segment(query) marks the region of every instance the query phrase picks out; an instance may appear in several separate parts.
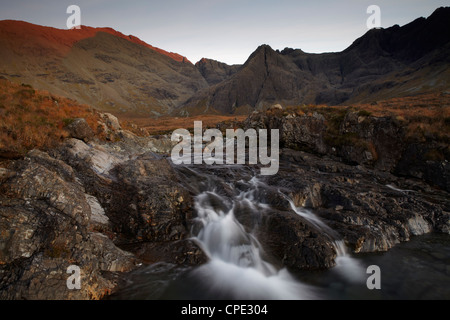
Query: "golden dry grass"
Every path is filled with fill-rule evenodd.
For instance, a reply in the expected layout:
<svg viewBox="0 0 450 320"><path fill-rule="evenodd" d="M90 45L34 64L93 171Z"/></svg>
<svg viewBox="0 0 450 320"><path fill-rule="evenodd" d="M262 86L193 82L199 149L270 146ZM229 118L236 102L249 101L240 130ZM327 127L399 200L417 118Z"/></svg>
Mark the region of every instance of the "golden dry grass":
<svg viewBox="0 0 450 320"><path fill-rule="evenodd" d="M150 135L167 134L179 128L193 129L194 125L194 121L202 121L203 128L214 128L219 122L238 121L243 121L249 116L245 115L198 115L200 116L184 117L164 117L156 119L150 118L129 118L121 116L120 120L132 122L146 130Z"/></svg>
<svg viewBox="0 0 450 320"><path fill-rule="evenodd" d="M346 113L350 111L357 112L362 116L391 117L405 126L407 137L415 140L422 141L429 139L434 139L445 142L450 141L450 94L444 93L431 93L414 96L382 100L369 104L356 104L345 106L312 105L294 106L289 106L285 108L284 113L297 113L298 115L309 114L316 112L323 114L329 120L337 119L341 122Z"/></svg>
<svg viewBox="0 0 450 320"><path fill-rule="evenodd" d="M27 85L14 84L6 80L0 80L0 158L6 158L24 155L29 150L36 148L44 150L55 146L66 138L68 134L64 129L74 118L84 118L96 133L101 115L94 109L85 105L81 105L70 99L59 97L45 91L38 91ZM369 104L358 104L347 106L310 105L294 106L287 106L283 110L267 111L284 114L295 113L301 115L319 112L325 116L330 128L342 122L346 113L350 111L357 112L362 116L372 115L379 117L386 116L394 118L407 129L407 137L415 140L424 141L428 139L435 139L445 142L450 141L450 94L440 93L435 93L402 98L396 98ZM237 126L246 119L248 115L203 115L188 117L141 118L131 117L126 117L118 115L123 128L131 131L139 135L148 135L169 134L174 130L180 128L192 129L195 121L201 120L204 128L215 128L217 124L227 122Z"/></svg>
<svg viewBox="0 0 450 320"><path fill-rule="evenodd" d="M76 118L85 118L90 127L95 131L98 125L99 116L97 112L88 106L81 105L72 100L56 96L44 91L36 91L31 86L15 84L5 80L0 80L0 156L7 158L11 156L19 156L34 148L43 149L47 149L55 146L61 141L65 139L68 134L63 128Z"/></svg>

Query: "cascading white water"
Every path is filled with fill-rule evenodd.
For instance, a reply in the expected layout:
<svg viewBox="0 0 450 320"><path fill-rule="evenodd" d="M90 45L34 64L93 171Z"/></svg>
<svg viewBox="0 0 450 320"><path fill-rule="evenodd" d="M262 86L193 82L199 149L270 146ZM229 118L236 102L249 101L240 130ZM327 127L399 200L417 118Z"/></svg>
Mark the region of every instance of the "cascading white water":
<svg viewBox="0 0 450 320"><path fill-rule="evenodd" d="M319 231L328 236L337 253L337 267L323 272L299 273L300 282L285 269L279 270L266 259L262 247L252 232L247 231L237 218L247 226L251 225L248 219L256 219L263 214L270 214L270 206L264 203L267 193L278 192L276 188L263 182L253 175L254 171L247 167L233 166L215 166L214 170L207 167L199 170L186 166L178 169L181 178L185 178L192 193L196 194L195 203L198 224L193 227L192 234L209 259L208 263L195 268L164 263L149 266L137 271L132 278L128 279L129 285L115 298L130 299L240 299L244 300L261 299L365 299L380 298L380 292L366 289L365 282L367 275L361 261L365 261L366 265L378 264L383 267L384 287L383 293L388 292L394 293L394 298L406 299L421 297L424 292L430 292L429 288L414 285L412 291L409 285L406 293L399 293L397 286L404 280L398 280L398 266L407 262L402 274L407 271L401 279L415 279L417 272L423 273L426 280L429 274L435 272L436 260L426 261L427 266L411 267L410 247L400 256L398 251L388 254L389 260L382 256L364 256L356 260L348 253L344 242L339 235L311 211L295 206L293 201L286 196L292 211L307 221ZM431 282L437 289L435 293L448 292L446 283L440 275ZM442 243L443 257L448 256L448 241L447 237ZM434 249L427 240L420 252ZM432 258L432 254L426 254L427 259Z"/></svg>
<svg viewBox="0 0 450 320"><path fill-rule="evenodd" d="M320 231L329 236L332 241L332 243L337 255L336 260L336 265L335 270L344 276L348 280L355 282L361 282L365 281L365 270L358 260L351 257L343 240L339 238L339 235L312 212L304 208L295 206L293 200L284 195L289 202L292 210L316 227Z"/></svg>
<svg viewBox="0 0 450 320"><path fill-rule="evenodd" d="M394 186L395 185L388 184L385 186L393 190L398 192L405 193L416 192L413 190L401 189Z"/></svg>
<svg viewBox="0 0 450 320"><path fill-rule="evenodd" d="M317 288L304 284L295 279L286 269L279 270L270 263L264 259L263 249L254 235L246 230L236 217L242 217L243 212L250 212L252 216L260 217L270 206L262 202L261 194L272 188L247 171L240 172L241 180L227 183L231 190L244 190L233 195L217 192L216 188L225 183L220 177L185 167L190 178L196 176L201 183L193 187L193 192L198 193L195 198L196 224L193 230L193 239L202 249L209 259L207 263L193 270L190 275L195 278L194 282L199 280L207 285L201 287L204 296L238 299L319 299L322 294ZM310 223L321 232L328 235L337 253L335 270L348 281L361 282L365 279L365 271L358 261L348 254L344 241L340 239L339 235L327 225L317 216L308 210L296 207L291 198L282 195L288 200L292 210ZM231 170L229 174L235 176L234 170L241 170L237 168L223 168L217 168Z"/></svg>
<svg viewBox="0 0 450 320"><path fill-rule="evenodd" d="M249 189L230 199L223 197L217 193L212 191L203 192L196 197L195 206L197 214L201 227L195 238L195 240L209 258L209 262L193 271L193 275L208 284L208 289L212 296L220 292L222 296L234 299L281 299L285 300L302 299L317 299L318 297L314 289L297 281L284 269L278 270L271 264L263 259L262 248L256 238L243 227L235 217L235 211L237 207L261 212L266 209L267 205L257 202L253 197L253 191L257 184L254 178L248 183Z"/></svg>

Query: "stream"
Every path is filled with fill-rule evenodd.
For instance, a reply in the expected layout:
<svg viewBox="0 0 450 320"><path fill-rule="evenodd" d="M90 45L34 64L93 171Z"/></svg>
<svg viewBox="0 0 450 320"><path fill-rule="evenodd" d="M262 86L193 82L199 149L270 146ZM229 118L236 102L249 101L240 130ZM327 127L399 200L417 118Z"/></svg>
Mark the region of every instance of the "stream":
<svg viewBox="0 0 450 320"><path fill-rule="evenodd" d="M190 300L203 299L270 300L367 299L450 299L450 235L432 234L412 238L411 242L399 244L385 253L351 254L338 234L316 215L307 209L295 206L293 200L263 182L250 167L229 166L215 166L215 170L188 166L178 167L179 174L189 182L188 186L195 195L195 221L192 228L192 240L199 246L208 258L208 262L198 267L184 267L162 262L139 268L128 275L125 285L109 299L165 299ZM294 273L268 259L254 232L240 223L242 219L251 220L256 229L261 216L271 208L265 200L268 192L277 192L289 202L292 213L302 217L330 239L337 254L335 267L325 271L306 271ZM378 265L381 271L381 290L369 290L366 284L367 277L367 266ZM231 183L229 177L235 178Z"/></svg>

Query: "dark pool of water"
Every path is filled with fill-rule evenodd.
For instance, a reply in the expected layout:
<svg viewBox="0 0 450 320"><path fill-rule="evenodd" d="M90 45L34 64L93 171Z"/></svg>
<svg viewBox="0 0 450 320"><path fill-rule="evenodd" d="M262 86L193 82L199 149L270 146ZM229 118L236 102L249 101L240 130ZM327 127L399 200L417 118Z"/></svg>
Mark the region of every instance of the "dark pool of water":
<svg viewBox="0 0 450 320"><path fill-rule="evenodd" d="M369 290L365 281L361 283L355 283L348 281L333 269L317 273L304 273L298 276L303 281L318 286L326 299L370 299L433 300L450 299L450 235L440 234L429 234L422 236L414 237L410 242L399 244L387 252L383 253L353 255L365 268L371 265L376 265L380 267L381 290ZM366 277L372 275L367 273Z"/></svg>
<svg viewBox="0 0 450 320"><path fill-rule="evenodd" d="M381 289L368 290L366 281L351 281L335 269L319 272L304 272L295 275L302 283L314 288L318 299L403 299L418 299L445 300L450 299L450 235L440 234L431 234L413 238L410 242L400 244L385 253L353 255L361 267L366 268L371 265L376 265L380 267L381 275ZM207 288L208 283L197 283L189 276L191 269L164 263L160 263L143 267L129 275L126 285L109 299L218 299L225 298L218 293L215 297L202 295L201 288ZM370 277L369 273L363 277Z"/></svg>

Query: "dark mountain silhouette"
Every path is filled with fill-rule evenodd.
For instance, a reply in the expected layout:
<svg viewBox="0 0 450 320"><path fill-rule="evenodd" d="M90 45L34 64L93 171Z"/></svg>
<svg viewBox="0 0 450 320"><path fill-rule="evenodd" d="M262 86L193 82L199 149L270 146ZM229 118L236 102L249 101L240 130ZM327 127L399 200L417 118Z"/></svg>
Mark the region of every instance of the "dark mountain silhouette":
<svg viewBox="0 0 450 320"><path fill-rule="evenodd" d="M198 69L209 85L213 85L225 80L238 71L241 65L233 65L231 66L221 62L215 60L203 58L195 64Z"/></svg>
<svg viewBox="0 0 450 320"><path fill-rule="evenodd" d="M183 114L197 114L207 110L215 109L223 113L240 113L255 109L262 109L275 103L294 104L335 104L369 102L382 99L435 91L444 91L450 89L450 8L438 8L428 19L420 18L402 27L396 26L385 29L372 29L345 50L337 53L311 54L302 51L287 48L282 51L275 51L267 45L260 46L237 72L225 80L199 92L183 107Z"/></svg>

